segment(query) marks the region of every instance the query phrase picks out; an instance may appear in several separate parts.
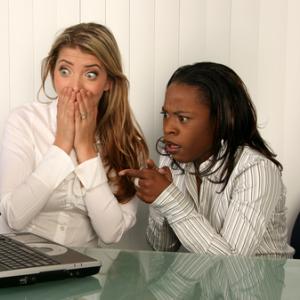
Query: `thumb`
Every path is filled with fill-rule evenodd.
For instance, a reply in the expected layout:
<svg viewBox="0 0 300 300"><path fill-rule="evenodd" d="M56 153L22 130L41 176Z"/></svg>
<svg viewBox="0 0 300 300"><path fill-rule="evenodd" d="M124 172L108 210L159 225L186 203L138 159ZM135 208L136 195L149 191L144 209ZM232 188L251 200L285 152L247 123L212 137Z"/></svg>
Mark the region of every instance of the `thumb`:
<svg viewBox="0 0 300 300"><path fill-rule="evenodd" d="M157 168L153 160L151 159L147 159L146 164L147 164L147 168L150 169L157 169Z"/></svg>
<svg viewBox="0 0 300 300"><path fill-rule="evenodd" d="M164 167L158 169L158 172L163 175L170 181L172 181L172 174L169 167L164 166Z"/></svg>

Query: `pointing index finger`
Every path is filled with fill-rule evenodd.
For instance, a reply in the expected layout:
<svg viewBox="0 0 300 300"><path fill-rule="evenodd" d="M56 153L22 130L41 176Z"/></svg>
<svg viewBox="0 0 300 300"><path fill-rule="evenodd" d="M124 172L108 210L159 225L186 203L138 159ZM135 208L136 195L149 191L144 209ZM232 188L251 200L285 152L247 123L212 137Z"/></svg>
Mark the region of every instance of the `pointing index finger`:
<svg viewBox="0 0 300 300"><path fill-rule="evenodd" d="M120 177L121 176L127 176L132 177L139 178L141 179L145 177L141 175L143 174L142 173L141 170L135 169L125 169L123 170L122 170L118 173Z"/></svg>

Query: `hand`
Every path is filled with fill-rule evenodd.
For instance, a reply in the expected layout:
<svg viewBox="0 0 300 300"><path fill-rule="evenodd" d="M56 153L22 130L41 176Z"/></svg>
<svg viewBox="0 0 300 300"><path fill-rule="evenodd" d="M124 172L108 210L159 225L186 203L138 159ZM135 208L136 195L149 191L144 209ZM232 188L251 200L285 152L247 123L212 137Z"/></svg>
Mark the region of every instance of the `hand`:
<svg viewBox="0 0 300 300"><path fill-rule="evenodd" d="M98 110L97 106L97 102L93 99L91 93L88 91L82 89L76 93L75 114L75 131L74 146L77 156L79 164L80 163L91 158L96 157L95 142L95 135L97 116Z"/></svg>
<svg viewBox="0 0 300 300"><path fill-rule="evenodd" d="M61 96L59 97L57 107L57 127L55 139L54 144L59 147L63 150L68 154L70 153L73 147L74 142L75 130L74 118L75 108L75 92L70 88L65 88Z"/></svg>
<svg viewBox="0 0 300 300"><path fill-rule="evenodd" d="M169 167L157 168L154 163L150 158L147 162L147 167L140 170L134 169L125 169L119 172L119 176L127 176L131 177L136 178L135 181L137 181L136 187L137 193L136 195L142 200L147 203L152 203L172 182L172 176Z"/></svg>

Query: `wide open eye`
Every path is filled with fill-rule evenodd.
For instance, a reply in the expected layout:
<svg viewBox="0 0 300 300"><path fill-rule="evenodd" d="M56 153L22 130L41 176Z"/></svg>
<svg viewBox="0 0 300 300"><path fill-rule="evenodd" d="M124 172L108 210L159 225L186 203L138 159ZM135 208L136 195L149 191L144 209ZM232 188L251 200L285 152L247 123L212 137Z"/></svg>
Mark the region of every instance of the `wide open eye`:
<svg viewBox="0 0 300 300"><path fill-rule="evenodd" d="M98 73L94 71L90 71L86 73L86 77L91 80L95 79L97 77Z"/></svg>
<svg viewBox="0 0 300 300"><path fill-rule="evenodd" d="M67 68L63 67L62 66L59 70L59 74L60 73L62 77L67 77L70 73L70 72Z"/></svg>

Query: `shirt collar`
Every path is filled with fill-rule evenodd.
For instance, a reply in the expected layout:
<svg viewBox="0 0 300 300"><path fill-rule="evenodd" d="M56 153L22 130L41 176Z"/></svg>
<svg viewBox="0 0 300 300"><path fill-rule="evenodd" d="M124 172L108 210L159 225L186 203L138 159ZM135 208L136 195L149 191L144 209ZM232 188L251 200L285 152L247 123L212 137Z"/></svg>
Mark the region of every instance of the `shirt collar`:
<svg viewBox="0 0 300 300"><path fill-rule="evenodd" d="M218 159L219 159L215 165L213 167L210 172L210 173L214 173L215 170L219 170L218 169L223 162L224 160L224 158L221 159L222 155L226 152L227 144L223 142L222 143L220 150L218 154ZM194 173L195 171L195 167L193 162L188 162L190 163L179 163L180 167L186 172ZM200 172L206 169L211 162L213 158L213 156L211 156L199 166L199 170Z"/></svg>

